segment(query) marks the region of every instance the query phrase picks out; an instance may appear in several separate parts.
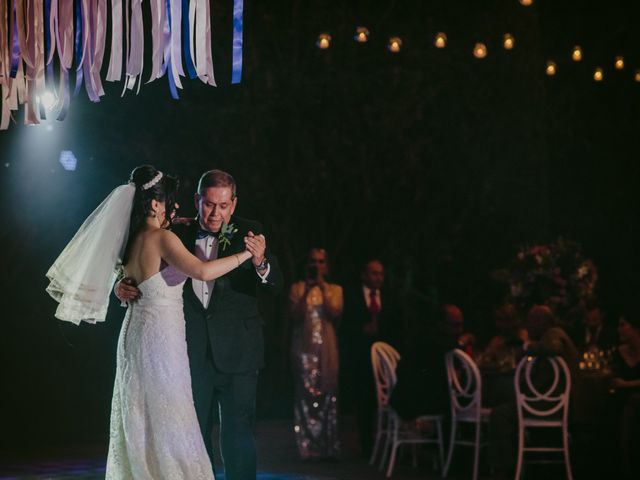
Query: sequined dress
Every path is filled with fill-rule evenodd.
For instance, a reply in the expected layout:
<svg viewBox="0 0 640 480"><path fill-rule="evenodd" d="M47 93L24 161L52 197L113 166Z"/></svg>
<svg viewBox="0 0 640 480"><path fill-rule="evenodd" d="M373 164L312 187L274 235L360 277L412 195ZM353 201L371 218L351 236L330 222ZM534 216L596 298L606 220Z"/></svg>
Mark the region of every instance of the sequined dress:
<svg viewBox="0 0 640 480"><path fill-rule="evenodd" d="M214 480L213 470L200 432L193 401L185 335L182 290L186 277L170 265L138 285L141 296L127 311L120 334L117 352L117 368L112 403L109 452L106 471L106 479L167 480L198 479Z"/></svg>
<svg viewBox="0 0 640 480"><path fill-rule="evenodd" d="M337 419L338 353L335 327L325 305L330 303L334 314L342 311L342 287L330 284L327 289L327 302L323 302L323 292L317 287L313 287L307 296L304 318L296 318L293 330L292 347L292 357L294 376L294 429L299 453L302 459L327 458L337 458L340 450ZM292 286L290 297L292 304L303 301L304 283L298 282Z"/></svg>

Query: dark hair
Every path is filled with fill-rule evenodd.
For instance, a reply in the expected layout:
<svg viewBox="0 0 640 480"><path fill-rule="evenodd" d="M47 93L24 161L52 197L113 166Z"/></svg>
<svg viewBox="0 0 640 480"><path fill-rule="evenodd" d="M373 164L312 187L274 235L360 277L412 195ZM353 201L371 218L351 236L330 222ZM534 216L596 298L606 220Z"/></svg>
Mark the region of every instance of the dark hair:
<svg viewBox="0 0 640 480"><path fill-rule="evenodd" d="M197 194L202 195L207 188L218 187L229 187L232 191L232 199L236 199L236 182L232 175L221 170L214 169L206 172L200 178L197 189Z"/></svg>
<svg viewBox="0 0 640 480"><path fill-rule="evenodd" d="M159 181L143 190L143 185L147 184L153 180L159 173L157 169L150 165L142 165L135 168L131 173L129 182L135 185L136 189L131 214L128 238L123 260L123 264L127 264L130 246L145 223L148 216L151 211L151 201L154 200L161 202L165 202L166 208L166 219L171 225L171 217L174 210L175 210L176 198L179 182L175 177L163 174Z"/></svg>

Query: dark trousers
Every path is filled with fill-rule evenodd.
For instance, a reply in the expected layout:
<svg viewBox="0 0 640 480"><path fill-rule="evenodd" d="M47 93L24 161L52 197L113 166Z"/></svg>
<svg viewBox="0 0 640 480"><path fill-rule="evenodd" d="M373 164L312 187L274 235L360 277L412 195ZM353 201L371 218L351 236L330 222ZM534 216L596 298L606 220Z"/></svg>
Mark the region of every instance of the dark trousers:
<svg viewBox="0 0 640 480"><path fill-rule="evenodd" d="M373 444L374 426L377 408L377 402L375 382L373 376L373 370L370 361L366 358L359 358L352 375L354 394L354 407L356 418L361 451L364 456L368 456L371 452Z"/></svg>
<svg viewBox="0 0 640 480"><path fill-rule="evenodd" d="M257 371L245 373L223 373L216 368L209 352L205 359L195 363L191 358L192 388L196 412L207 451L213 463L212 431L216 412L220 414L220 443L225 473L225 480L256 480L256 450L254 432L256 392L258 375Z"/></svg>

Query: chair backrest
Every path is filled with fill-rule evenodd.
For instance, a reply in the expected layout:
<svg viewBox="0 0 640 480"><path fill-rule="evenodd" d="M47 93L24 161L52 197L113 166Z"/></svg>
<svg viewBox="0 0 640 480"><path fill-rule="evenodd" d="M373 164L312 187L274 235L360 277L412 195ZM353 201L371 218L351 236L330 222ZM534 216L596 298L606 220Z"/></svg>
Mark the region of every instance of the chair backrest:
<svg viewBox="0 0 640 480"><path fill-rule="evenodd" d="M480 372L474 360L466 353L459 349L455 349L448 352L445 356L445 360L451 407L452 417L462 416L476 418L479 422L481 414L481 401L482 385Z"/></svg>
<svg viewBox="0 0 640 480"><path fill-rule="evenodd" d="M371 358L376 389L378 408L384 407L388 404L390 395L397 380L396 373L396 369L400 356L397 350L387 343L383 342L375 342L371 347Z"/></svg>
<svg viewBox="0 0 640 480"><path fill-rule="evenodd" d="M519 421L533 417L544 418L561 415L565 423L568 417L569 398L571 387L571 376L566 362L559 356L544 356L537 357L527 356L522 358L517 367L514 381Z"/></svg>

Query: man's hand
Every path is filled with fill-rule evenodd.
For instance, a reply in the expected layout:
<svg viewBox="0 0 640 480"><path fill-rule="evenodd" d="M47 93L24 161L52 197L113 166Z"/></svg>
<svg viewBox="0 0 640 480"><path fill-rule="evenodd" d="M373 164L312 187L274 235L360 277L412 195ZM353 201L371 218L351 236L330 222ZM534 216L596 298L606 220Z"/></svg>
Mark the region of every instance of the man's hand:
<svg viewBox="0 0 640 480"><path fill-rule="evenodd" d="M134 301L138 299L140 295L140 291L136 286L136 281L129 277L126 277L116 284L115 290L115 294L118 299L125 302L129 302Z"/></svg>
<svg viewBox="0 0 640 480"><path fill-rule="evenodd" d="M244 240L247 249L252 255L252 262L254 267L258 267L263 261L265 257L266 245L266 241L264 235L256 235L250 230Z"/></svg>
<svg viewBox="0 0 640 480"><path fill-rule="evenodd" d="M179 217L175 216L173 217L172 218L172 224L175 225L190 225L194 220L194 218L184 217Z"/></svg>

